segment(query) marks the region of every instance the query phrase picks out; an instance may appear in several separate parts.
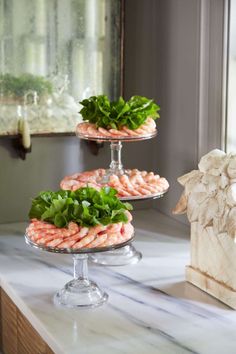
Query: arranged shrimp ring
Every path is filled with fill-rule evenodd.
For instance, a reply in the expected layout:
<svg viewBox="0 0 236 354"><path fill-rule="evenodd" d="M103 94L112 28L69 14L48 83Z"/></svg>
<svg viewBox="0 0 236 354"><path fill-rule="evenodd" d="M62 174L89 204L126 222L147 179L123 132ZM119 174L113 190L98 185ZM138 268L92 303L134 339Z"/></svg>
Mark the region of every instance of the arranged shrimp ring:
<svg viewBox="0 0 236 354"><path fill-rule="evenodd" d="M131 223L132 217L130 213L126 211L128 218L128 223L122 223L110 224L106 226L102 225L98 225L89 228L80 226L74 222L70 222L67 228L59 228L54 225L36 219L32 219L26 230L26 233L28 237L32 242L42 246L51 247L57 249L71 249L73 250L87 248L101 248L119 244L127 241L132 238L134 232L134 228Z"/></svg>
<svg viewBox="0 0 236 354"><path fill-rule="evenodd" d="M86 122L84 123L79 123L76 128L77 133L91 138L100 138L98 139L105 138L105 139L112 138L140 138L151 135L152 134L156 131L156 124L154 120L150 117L148 117L144 123L137 129L136 130L132 130L125 126L121 127L123 128L119 130L113 129L97 128L95 124Z"/></svg>
<svg viewBox="0 0 236 354"><path fill-rule="evenodd" d="M112 187L117 190L119 198L126 198L135 196L139 196L146 197L163 193L169 188L169 184L167 180L152 172L140 171L136 169L126 170L126 174L119 177L115 175L110 175L108 183L104 184L99 183L99 180L101 180L105 173L105 169L95 169L97 170L88 171L64 177L60 184L60 187L65 190L70 190L74 191L80 188L88 186L95 187L98 191L101 187L108 186Z"/></svg>

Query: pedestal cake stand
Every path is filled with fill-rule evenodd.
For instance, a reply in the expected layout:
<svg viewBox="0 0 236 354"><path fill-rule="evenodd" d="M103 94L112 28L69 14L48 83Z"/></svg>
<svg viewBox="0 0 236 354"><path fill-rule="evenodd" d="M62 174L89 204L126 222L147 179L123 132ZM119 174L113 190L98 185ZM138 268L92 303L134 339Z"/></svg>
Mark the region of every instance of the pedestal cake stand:
<svg viewBox="0 0 236 354"><path fill-rule="evenodd" d="M119 244L107 247L93 248L70 249L64 248L64 249L49 247L32 242L26 233L25 238L26 243L32 247L41 250L54 253L67 254L72 255L74 264L74 278L70 281L60 290L54 295L54 304L70 308L92 308L100 306L108 300L108 294L98 287L99 286L88 278L88 256L95 253L99 252L100 255L104 254L109 251L117 249L122 249L123 247L127 247L128 243L132 241L133 237L127 241Z"/></svg>
<svg viewBox="0 0 236 354"><path fill-rule="evenodd" d="M147 140L153 138L157 135L157 130L153 131L152 133L141 136L125 137L118 136L114 137L98 136L100 135L93 136L89 134L85 134L81 132L77 129L76 133L79 138L87 140L105 142L110 142L111 162L104 176L98 182L102 184L107 184L111 175L115 175L119 177L127 173L123 166L121 156L122 142L131 142ZM118 266L130 264L134 264L140 261L142 257L141 252L137 251L133 245L130 244L118 250L113 250L106 252L106 254L102 255L98 253L90 255L90 259L95 263L103 265L112 266ZM141 201L160 198L168 191L165 191L154 194L139 196L119 197L120 200L125 201Z"/></svg>

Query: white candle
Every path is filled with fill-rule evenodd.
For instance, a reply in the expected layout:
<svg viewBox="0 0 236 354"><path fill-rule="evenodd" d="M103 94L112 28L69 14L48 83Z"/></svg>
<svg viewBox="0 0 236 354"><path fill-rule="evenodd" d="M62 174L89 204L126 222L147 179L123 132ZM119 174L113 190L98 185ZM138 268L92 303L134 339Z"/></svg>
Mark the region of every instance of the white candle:
<svg viewBox="0 0 236 354"><path fill-rule="evenodd" d="M4 14L4 4L3 0L0 0L0 35L1 41L4 35L4 17L5 19Z"/></svg>
<svg viewBox="0 0 236 354"><path fill-rule="evenodd" d="M25 71L32 74L36 75L40 75L44 76L47 75L46 47L46 43L43 39L31 38L26 38L25 41Z"/></svg>
<svg viewBox="0 0 236 354"><path fill-rule="evenodd" d="M41 39L43 40L38 40L35 44L35 64L36 62L35 69L35 74L43 76L46 76L47 74L47 68L46 45L45 40Z"/></svg>
<svg viewBox="0 0 236 354"><path fill-rule="evenodd" d="M84 46L82 40L74 40L72 43L72 95L77 99L81 99L85 88L85 77Z"/></svg>
<svg viewBox="0 0 236 354"><path fill-rule="evenodd" d="M46 19L47 21L46 12L46 4L45 0L34 0L35 8L34 7L35 13L35 34L38 36L45 36L46 34L47 24Z"/></svg>
<svg viewBox="0 0 236 354"><path fill-rule="evenodd" d="M25 41L24 45L25 51L25 72L33 74L35 73L35 44L30 38L26 38Z"/></svg>
<svg viewBox="0 0 236 354"><path fill-rule="evenodd" d="M86 0L85 3L85 33L86 37L92 38L96 37L96 21L98 10L99 0Z"/></svg>

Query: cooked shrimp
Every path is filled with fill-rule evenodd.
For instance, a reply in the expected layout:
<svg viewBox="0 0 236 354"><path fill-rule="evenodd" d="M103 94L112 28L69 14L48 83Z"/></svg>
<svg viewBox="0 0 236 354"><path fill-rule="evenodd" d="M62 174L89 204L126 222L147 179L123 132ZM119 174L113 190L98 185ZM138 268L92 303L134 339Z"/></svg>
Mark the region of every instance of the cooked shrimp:
<svg viewBox="0 0 236 354"><path fill-rule="evenodd" d="M150 126L151 126L154 131L156 128L156 124L153 118L149 117L146 119L146 123Z"/></svg>
<svg viewBox="0 0 236 354"><path fill-rule="evenodd" d="M123 236L124 239L126 240L130 239L133 235L134 231L134 228L132 224L130 223L125 223L127 224L123 224L122 230L121 232Z"/></svg>
<svg viewBox="0 0 236 354"><path fill-rule="evenodd" d="M51 229L55 229L56 227L55 225L48 223L40 221L37 224L36 221L33 225L34 230L47 229L47 230Z"/></svg>
<svg viewBox="0 0 236 354"><path fill-rule="evenodd" d="M90 125L90 123L81 123L77 125L77 128L76 128L79 133L83 134L87 134L87 130Z"/></svg>
<svg viewBox="0 0 236 354"><path fill-rule="evenodd" d="M127 210L126 209L125 213L128 218L128 222L131 222L133 219L132 214Z"/></svg>
<svg viewBox="0 0 236 354"><path fill-rule="evenodd" d="M120 231L122 227L122 223L120 222L118 223L108 225L107 230L108 235L110 232L112 233L119 232L120 232Z"/></svg>
<svg viewBox="0 0 236 354"><path fill-rule="evenodd" d="M46 243L47 246L50 247L55 247L61 243L62 241L63 243L63 239L62 238L58 238L56 239L55 239Z"/></svg>
<svg viewBox="0 0 236 354"><path fill-rule="evenodd" d="M98 130L101 134L105 136L110 137L111 135L109 131L101 127L99 127Z"/></svg>
<svg viewBox="0 0 236 354"><path fill-rule="evenodd" d="M80 188L87 186L87 184L83 182L78 182L77 180L77 184L74 184L71 188L72 191L75 191Z"/></svg>
<svg viewBox="0 0 236 354"><path fill-rule="evenodd" d="M88 243L86 247L89 248L94 248L100 246L105 242L107 238L107 234L104 234L100 235L91 242L89 244Z"/></svg>
<svg viewBox="0 0 236 354"><path fill-rule="evenodd" d="M141 127L143 126L138 127L140 128L134 130L134 132L141 136L143 136L147 135L148 132L146 130Z"/></svg>
<svg viewBox="0 0 236 354"><path fill-rule="evenodd" d="M76 240L71 240L70 238L66 240L65 240L59 244L58 243L57 248L72 248L72 246L78 241Z"/></svg>
<svg viewBox="0 0 236 354"><path fill-rule="evenodd" d="M114 135L117 136L128 136L128 135L125 131L114 129L109 129L110 134L114 136Z"/></svg>
<svg viewBox="0 0 236 354"><path fill-rule="evenodd" d="M169 184L167 180L166 179L162 177L163 178L159 178L158 182L157 180L158 185L160 185L164 187L165 189L169 188Z"/></svg>
<svg viewBox="0 0 236 354"><path fill-rule="evenodd" d="M73 249L86 247L87 245L93 241L96 237L95 233L94 235L90 235L90 236L88 235L84 237L78 242L75 243L72 247Z"/></svg>
<svg viewBox="0 0 236 354"><path fill-rule="evenodd" d="M106 241L99 246L101 247L106 247L111 246L117 244L118 238L118 237L115 233L113 234L109 234L107 237Z"/></svg>
<svg viewBox="0 0 236 354"><path fill-rule="evenodd" d="M133 130L130 129L125 126L123 126L122 129L123 130L128 134L126 135L133 136L138 136L139 134Z"/></svg>
<svg viewBox="0 0 236 354"><path fill-rule="evenodd" d="M87 235L87 234L89 230L89 228L87 227L82 227L78 233L77 236L78 234L79 239L80 239Z"/></svg>
<svg viewBox="0 0 236 354"><path fill-rule="evenodd" d="M99 224L100 225L97 225L93 227L89 228L88 235L88 236L95 235L95 236L101 232L105 231L107 228L107 226Z"/></svg>
<svg viewBox="0 0 236 354"><path fill-rule="evenodd" d="M132 189L133 187L131 183L130 184L130 180L128 176L126 175L122 175L119 179L121 184L124 186Z"/></svg>
<svg viewBox="0 0 236 354"><path fill-rule="evenodd" d="M61 189L66 190L71 190L73 186L78 185L78 181L76 180L70 179L72 180L62 180L60 184Z"/></svg>
<svg viewBox="0 0 236 354"><path fill-rule="evenodd" d="M48 236L42 237L36 240L35 242L38 244L46 245L48 242L53 240L57 238L58 238L58 234L57 236L50 235Z"/></svg>
<svg viewBox="0 0 236 354"><path fill-rule="evenodd" d="M116 187L121 186L121 184L118 176L116 175L112 175L109 177L109 181L108 183L112 188L112 186Z"/></svg>
<svg viewBox="0 0 236 354"><path fill-rule="evenodd" d="M78 224L74 222L69 222L68 227L69 230L75 233L78 233L80 230L80 226L78 226Z"/></svg>
<svg viewBox="0 0 236 354"><path fill-rule="evenodd" d="M131 194L122 188L118 187L116 187L118 194L119 197L129 197L130 195Z"/></svg>
<svg viewBox="0 0 236 354"><path fill-rule="evenodd" d="M78 178L79 181L84 182L88 182L86 181L90 180L94 178L95 180L96 172L94 171L86 171L82 173L81 173L79 177Z"/></svg>
<svg viewBox="0 0 236 354"><path fill-rule="evenodd" d="M140 171L140 173L142 177L146 177L148 174L148 172L146 171Z"/></svg>
<svg viewBox="0 0 236 354"><path fill-rule="evenodd" d="M90 125L87 129L86 135L88 135L92 137L96 137L101 136L101 135L95 127L96 126Z"/></svg>

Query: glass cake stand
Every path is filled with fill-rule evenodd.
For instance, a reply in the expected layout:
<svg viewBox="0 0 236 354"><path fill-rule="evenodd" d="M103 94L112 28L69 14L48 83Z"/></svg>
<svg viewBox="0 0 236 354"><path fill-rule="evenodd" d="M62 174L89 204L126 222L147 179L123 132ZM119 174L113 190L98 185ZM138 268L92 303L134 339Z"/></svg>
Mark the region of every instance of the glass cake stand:
<svg viewBox="0 0 236 354"><path fill-rule="evenodd" d="M70 308L92 308L100 306L108 300L108 294L99 288L97 284L88 278L88 255L99 252L101 256L101 253L125 247L132 241L133 237L125 242L115 245L107 247L93 248L71 249L64 248L64 249L55 248L37 244L32 241L26 234L25 239L26 243L32 247L41 250L54 253L68 254L72 255L74 264L74 278L70 281L60 290L54 295L54 304Z"/></svg>
<svg viewBox="0 0 236 354"><path fill-rule="evenodd" d="M109 169L107 169L105 174L99 182L102 183L108 183L109 179L111 175L116 175L119 177L125 174L126 174L126 170L124 168L122 163L121 156L122 142L133 142L147 140L152 138L156 136L157 134L157 130L155 130L155 131L151 133L144 136L130 137L124 137L118 136L113 138L111 137L107 137L96 135L98 136L93 136L86 134L81 134L83 133L77 131L76 133L79 138L86 140L105 142L110 142L111 160L111 162L109 166ZM132 197L128 199L131 201ZM141 199L143 198L138 198Z"/></svg>
<svg viewBox="0 0 236 354"><path fill-rule="evenodd" d="M116 175L119 177L125 174L129 175L128 174L123 166L121 158L121 151L123 142L133 142L147 140L153 138L157 135L157 130L153 131L152 133L141 136L127 137L123 137L119 136L115 137L106 137L97 135L93 136L78 131L78 126L84 123L80 123L77 127L76 134L79 138L87 140L106 142L110 142L111 158L111 162L105 174L105 175L97 182L107 184L111 175ZM113 250L106 252L106 254L102 255L98 253L90 255L90 258L94 263L103 265L112 266L119 266L123 265L134 264L140 261L142 257L141 252L137 251L133 245L128 245L118 250ZM143 196L136 196L120 197L119 199L123 201L141 201L160 198L167 192L167 190L160 193Z"/></svg>

